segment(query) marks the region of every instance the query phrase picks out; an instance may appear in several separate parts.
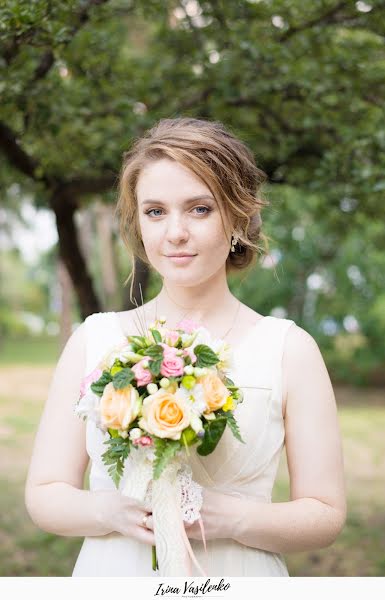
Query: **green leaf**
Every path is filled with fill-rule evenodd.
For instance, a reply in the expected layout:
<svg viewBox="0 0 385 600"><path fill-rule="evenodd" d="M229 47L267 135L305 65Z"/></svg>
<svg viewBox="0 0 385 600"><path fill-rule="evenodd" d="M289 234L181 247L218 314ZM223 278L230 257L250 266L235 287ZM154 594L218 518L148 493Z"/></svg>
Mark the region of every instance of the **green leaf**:
<svg viewBox="0 0 385 600"><path fill-rule="evenodd" d="M240 442L245 443L241 436L241 435L238 424L232 412L230 411L225 411L224 414L225 420L226 418L227 423L236 439L238 439Z"/></svg>
<svg viewBox="0 0 385 600"><path fill-rule="evenodd" d="M103 462L108 468L108 472L116 486L118 488L124 469L124 464L130 452L131 446L131 442L129 438L124 439L119 436L117 437L112 437L103 443L109 447L102 455Z"/></svg>
<svg viewBox="0 0 385 600"><path fill-rule="evenodd" d="M114 387L117 391L119 389L123 389L131 383L135 376L134 372L131 368L127 367L122 369L115 374L112 379Z"/></svg>
<svg viewBox="0 0 385 600"><path fill-rule="evenodd" d="M146 355L150 356L151 358L158 359L163 357L163 347L157 344L156 345L152 345L147 348L146 351Z"/></svg>
<svg viewBox="0 0 385 600"><path fill-rule="evenodd" d="M219 359L215 352L208 346L204 344L199 344L194 347L194 352L197 357L197 360L195 364L196 367L208 367L217 364L219 361Z"/></svg>
<svg viewBox="0 0 385 600"><path fill-rule="evenodd" d="M216 447L225 429L226 425L227 419L221 416L214 420L208 421L204 424L205 435L202 439L202 443L197 447L197 451L199 455L205 456L212 453Z"/></svg>
<svg viewBox="0 0 385 600"><path fill-rule="evenodd" d="M151 330L154 339L157 344L162 341L162 339L161 335L159 331L155 329Z"/></svg>
<svg viewBox="0 0 385 600"><path fill-rule="evenodd" d="M93 392L98 396L102 396L104 391L105 386L112 381L112 377L108 371L103 371L103 372L100 378L96 381L92 383L90 387Z"/></svg>
<svg viewBox="0 0 385 600"><path fill-rule="evenodd" d="M162 358L160 358L156 360L150 360L149 363L149 369L151 373L155 376L157 376L160 374L160 370L162 362Z"/></svg>
<svg viewBox="0 0 385 600"><path fill-rule="evenodd" d="M155 454L155 459L153 465L153 478L157 480L160 476L163 470L171 459L172 459L181 446L179 440L174 440L159 438L154 438Z"/></svg>
<svg viewBox="0 0 385 600"><path fill-rule="evenodd" d="M126 337L129 343L131 343L140 348L142 348L146 345L145 336L141 336L131 335Z"/></svg>

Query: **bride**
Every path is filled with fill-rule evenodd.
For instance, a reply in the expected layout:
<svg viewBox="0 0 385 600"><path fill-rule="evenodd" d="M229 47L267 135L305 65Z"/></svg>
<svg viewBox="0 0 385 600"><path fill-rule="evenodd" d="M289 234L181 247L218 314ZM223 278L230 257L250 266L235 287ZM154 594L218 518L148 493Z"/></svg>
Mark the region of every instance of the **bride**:
<svg viewBox="0 0 385 600"><path fill-rule="evenodd" d="M183 524L197 559L206 565L209 576L288 576L283 554L331 546L345 524L346 506L343 460L335 399L329 375L318 347L312 336L291 320L262 315L241 302L229 291L227 273L244 270L254 264L261 248L259 241L268 242L262 231L260 214L265 203L260 190L266 176L255 164L251 151L220 123L183 117L161 120L126 152L120 176L118 207L121 236L132 258L139 257L159 273L164 284L157 296L137 309L113 313L109 312L90 315L71 335L57 363L35 440L25 488L25 502L30 517L39 528L60 536L80 536L85 538L72 576L151 575L151 546L155 545L152 516L143 505L115 489L102 465L100 434L74 415L73 407L78 397L82 380L108 348L126 335L139 335L138 323L164 315L170 328L187 318L206 326L214 337L223 339L233 347L235 362L231 378L246 390L237 416L246 444L239 447L225 434L211 456L201 457L193 452L191 458L194 478L203 488L203 502L200 510L207 542L206 555L198 521ZM283 445L286 451L290 480L290 501L271 503L271 494ZM84 476L90 461L90 489L84 489Z"/></svg>

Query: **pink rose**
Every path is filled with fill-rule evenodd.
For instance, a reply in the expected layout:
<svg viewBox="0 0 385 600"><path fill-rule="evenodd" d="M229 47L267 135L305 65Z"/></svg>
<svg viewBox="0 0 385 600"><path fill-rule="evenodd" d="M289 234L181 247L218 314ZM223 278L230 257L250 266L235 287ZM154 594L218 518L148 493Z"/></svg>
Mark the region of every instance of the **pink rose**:
<svg viewBox="0 0 385 600"><path fill-rule="evenodd" d="M144 361L150 359L150 357L146 356L137 363L131 367L135 374L136 381L138 386L144 386L152 382L152 374L150 370L143 365Z"/></svg>
<svg viewBox="0 0 385 600"><path fill-rule="evenodd" d="M161 374L166 377L175 377L184 374L184 360L180 356L176 356L175 353L168 353L164 355L160 370Z"/></svg>
<svg viewBox="0 0 385 600"><path fill-rule="evenodd" d="M151 437L147 436L140 436L142 437L133 440L133 444L143 446L143 447L147 446L151 446L153 443Z"/></svg>
<svg viewBox="0 0 385 600"><path fill-rule="evenodd" d="M102 374L102 370L98 367L95 369L88 375L82 380L80 388L80 397L82 397L86 394L87 390L91 385L93 382L98 380Z"/></svg>
<svg viewBox="0 0 385 600"><path fill-rule="evenodd" d="M178 349L175 347L170 346L165 343L162 342L158 345L162 346L163 350L163 358L176 356L176 353Z"/></svg>
<svg viewBox="0 0 385 600"><path fill-rule="evenodd" d="M189 334L199 327L201 327L199 323L189 319L181 319L183 320L179 321L175 328L177 329L181 329L185 332Z"/></svg>

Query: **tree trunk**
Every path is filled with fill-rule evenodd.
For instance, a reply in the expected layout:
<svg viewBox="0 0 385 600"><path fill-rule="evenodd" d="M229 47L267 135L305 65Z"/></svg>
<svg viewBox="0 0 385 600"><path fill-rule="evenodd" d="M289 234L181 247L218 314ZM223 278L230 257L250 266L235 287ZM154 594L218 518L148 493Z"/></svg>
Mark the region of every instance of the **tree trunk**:
<svg viewBox="0 0 385 600"><path fill-rule="evenodd" d="M62 351L72 332L71 304L72 292L73 292L72 283L65 265L63 261L59 257L58 262L58 279L60 294L60 331L59 336L60 352Z"/></svg>
<svg viewBox="0 0 385 600"><path fill-rule="evenodd" d="M61 196L57 193L51 200L51 207L55 214L59 240L59 254L65 265L72 282L78 302L82 320L91 314L102 310L94 289L92 280L88 272L87 266L80 248L78 236L74 220L75 206L71 200L63 194Z"/></svg>
<svg viewBox="0 0 385 600"><path fill-rule="evenodd" d="M103 203L98 199L94 206L95 212L97 236L99 244L97 255L98 255L101 272L102 289L104 306L109 310L118 310L120 307L120 296L117 283L117 268L115 258L113 242L112 227L113 216L112 211L112 206Z"/></svg>

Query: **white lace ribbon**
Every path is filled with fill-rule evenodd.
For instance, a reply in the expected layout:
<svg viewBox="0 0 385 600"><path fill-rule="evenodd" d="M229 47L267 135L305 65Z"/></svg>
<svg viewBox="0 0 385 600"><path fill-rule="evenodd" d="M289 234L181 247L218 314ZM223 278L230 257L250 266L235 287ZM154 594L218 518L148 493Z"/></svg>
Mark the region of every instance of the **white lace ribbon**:
<svg viewBox="0 0 385 600"><path fill-rule="evenodd" d="M202 506L202 487L192 479L192 473L191 466L187 464L179 457L174 457L166 466L159 479L152 480L152 461L149 453L141 449L135 449L130 454L126 462L123 476L120 486L122 494L134 498L140 502L144 509L152 513L158 565L160 576L182 576L191 575L191 559L203 576L207 576L195 558L184 527L183 521L192 523L200 518L200 510Z"/></svg>

